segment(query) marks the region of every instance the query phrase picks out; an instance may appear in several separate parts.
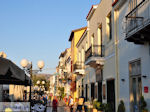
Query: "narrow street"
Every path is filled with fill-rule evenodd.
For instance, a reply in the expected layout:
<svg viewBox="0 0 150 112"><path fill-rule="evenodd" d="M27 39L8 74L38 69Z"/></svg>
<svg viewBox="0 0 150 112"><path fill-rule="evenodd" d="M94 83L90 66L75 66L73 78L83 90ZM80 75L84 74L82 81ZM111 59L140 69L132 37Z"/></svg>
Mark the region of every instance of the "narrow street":
<svg viewBox="0 0 150 112"><path fill-rule="evenodd" d="M58 111L56 112L69 112L69 107L65 105L66 104L62 101L59 101L59 105L58 103L59 107L58 105ZM52 105L48 106L47 107L47 112L52 112Z"/></svg>
<svg viewBox="0 0 150 112"><path fill-rule="evenodd" d="M0 112L53 112L57 110L57 112L131 112L150 112L150 0L0 0L0 37L1 41L0 48Z"/></svg>

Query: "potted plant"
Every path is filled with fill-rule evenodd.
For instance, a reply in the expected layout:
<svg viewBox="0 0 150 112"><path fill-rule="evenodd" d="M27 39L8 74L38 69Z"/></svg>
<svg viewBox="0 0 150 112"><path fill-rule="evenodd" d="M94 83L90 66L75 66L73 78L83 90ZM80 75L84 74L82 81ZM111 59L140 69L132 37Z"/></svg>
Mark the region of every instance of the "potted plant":
<svg viewBox="0 0 150 112"><path fill-rule="evenodd" d="M123 100L121 100L119 105L118 106L118 111L116 112L125 112L125 106Z"/></svg>
<svg viewBox="0 0 150 112"><path fill-rule="evenodd" d="M104 107L102 103L96 100L94 100L93 105L93 112L103 112L104 111Z"/></svg>
<svg viewBox="0 0 150 112"><path fill-rule="evenodd" d="M104 112L113 112L112 105L109 103L105 104L104 105Z"/></svg>
<svg viewBox="0 0 150 112"><path fill-rule="evenodd" d="M97 102L97 108L98 112L103 112L104 110L104 106L101 102Z"/></svg>
<svg viewBox="0 0 150 112"><path fill-rule="evenodd" d="M142 96L140 100L140 107L142 111L143 112L148 112L148 109L146 108L147 104L143 96Z"/></svg>
<svg viewBox="0 0 150 112"><path fill-rule="evenodd" d="M97 112L97 101L98 100L94 99L93 104L93 112Z"/></svg>

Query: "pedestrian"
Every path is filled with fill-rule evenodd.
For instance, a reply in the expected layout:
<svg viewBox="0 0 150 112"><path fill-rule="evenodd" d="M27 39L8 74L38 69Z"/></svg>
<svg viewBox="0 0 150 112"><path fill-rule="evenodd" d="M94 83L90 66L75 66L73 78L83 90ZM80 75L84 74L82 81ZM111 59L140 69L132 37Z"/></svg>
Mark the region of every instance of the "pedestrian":
<svg viewBox="0 0 150 112"><path fill-rule="evenodd" d="M56 96L55 95L52 103L53 108L52 112L57 112L58 101Z"/></svg>
<svg viewBox="0 0 150 112"><path fill-rule="evenodd" d="M73 112L73 104L74 104L72 96L70 94L69 99L69 104L70 112Z"/></svg>

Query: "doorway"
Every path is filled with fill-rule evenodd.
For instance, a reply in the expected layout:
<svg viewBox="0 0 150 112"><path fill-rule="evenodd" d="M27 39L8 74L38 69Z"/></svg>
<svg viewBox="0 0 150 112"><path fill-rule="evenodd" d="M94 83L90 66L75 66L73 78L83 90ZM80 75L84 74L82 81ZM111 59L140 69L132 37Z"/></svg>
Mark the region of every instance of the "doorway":
<svg viewBox="0 0 150 112"><path fill-rule="evenodd" d="M85 87L86 91L85 89L85 101L89 100L88 99L88 84L86 84Z"/></svg>
<svg viewBox="0 0 150 112"><path fill-rule="evenodd" d="M98 101L101 102L102 102L102 82L98 82Z"/></svg>
<svg viewBox="0 0 150 112"><path fill-rule="evenodd" d="M95 97L95 84L93 83L91 83L91 101L93 101Z"/></svg>
<svg viewBox="0 0 150 112"><path fill-rule="evenodd" d="M110 105L112 112L115 112L115 81L113 80L108 80L107 83L107 103Z"/></svg>
<svg viewBox="0 0 150 112"><path fill-rule="evenodd" d="M141 60L139 59L135 60L133 60L133 61L129 63L129 71L130 83L129 88L130 86L130 111L133 112L141 112L140 105L140 99L142 95L142 87L141 72Z"/></svg>
<svg viewBox="0 0 150 112"><path fill-rule="evenodd" d="M136 77L132 77L131 80L131 88L130 86L131 90L130 93L131 97L130 98L132 97L131 106L131 112L141 112L140 107L140 99L142 95L142 84L141 77L139 76L134 76Z"/></svg>

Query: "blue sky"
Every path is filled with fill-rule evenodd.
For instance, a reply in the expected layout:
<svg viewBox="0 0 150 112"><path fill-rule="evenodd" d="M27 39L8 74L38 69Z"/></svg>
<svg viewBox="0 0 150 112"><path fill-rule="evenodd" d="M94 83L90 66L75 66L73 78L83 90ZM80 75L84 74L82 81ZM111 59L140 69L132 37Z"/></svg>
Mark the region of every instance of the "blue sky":
<svg viewBox="0 0 150 112"><path fill-rule="evenodd" d="M96 4L100 2L100 0L0 0L0 51L4 51L7 55L7 58L12 60L14 62L20 67L20 62L23 58L27 59L33 63L33 68L37 70L37 61L42 59L45 63L45 68L44 73L52 73L56 70L53 68L57 67L59 54L71 45L68 40L71 30L86 26L87 25L86 21L86 17L92 5Z"/></svg>

